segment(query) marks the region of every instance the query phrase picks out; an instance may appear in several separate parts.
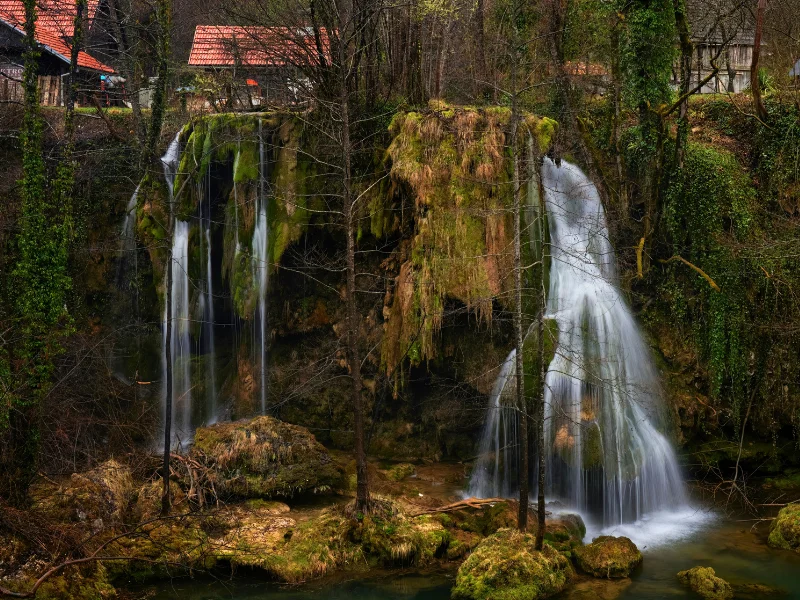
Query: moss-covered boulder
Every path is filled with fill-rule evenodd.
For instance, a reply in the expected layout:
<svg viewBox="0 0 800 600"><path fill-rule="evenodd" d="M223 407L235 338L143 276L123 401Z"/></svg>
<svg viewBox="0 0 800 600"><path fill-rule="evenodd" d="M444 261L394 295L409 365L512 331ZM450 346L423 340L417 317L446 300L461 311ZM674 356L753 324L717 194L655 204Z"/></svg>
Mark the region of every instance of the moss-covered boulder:
<svg viewBox="0 0 800 600"><path fill-rule="evenodd" d="M217 492L226 495L240 497L291 497L298 494L327 492L342 483L343 472L326 450L306 428L288 424L268 416L262 416L249 420L219 424L197 430L191 455L209 468Z"/></svg>
<svg viewBox="0 0 800 600"><path fill-rule="evenodd" d="M400 463L391 467L385 471L385 475L389 480L397 482L401 481L415 474L416 469L413 464L407 463Z"/></svg>
<svg viewBox="0 0 800 600"><path fill-rule="evenodd" d="M554 516L553 518L547 519L545 529L544 538L547 542L558 550L563 553L571 553L577 548L583 545L583 538L586 534L586 528L582 518L578 514L565 513Z"/></svg>
<svg viewBox="0 0 800 600"><path fill-rule="evenodd" d="M535 550L535 536L510 529L502 529L481 542L459 569L451 598L458 600L533 600L550 597L562 591L573 574L569 560L549 545L545 545L542 551Z"/></svg>
<svg viewBox="0 0 800 600"><path fill-rule="evenodd" d="M87 523L94 531L121 521L129 507L134 492L132 475L128 467L112 459L103 463L86 473L72 475L69 480L55 488L49 483L33 487L32 494L35 508L43 511L50 518L61 523Z"/></svg>
<svg viewBox="0 0 800 600"><path fill-rule="evenodd" d="M768 540L769 545L775 548L790 550L800 552L800 504L791 504L782 508L772 523Z"/></svg>
<svg viewBox="0 0 800 600"><path fill-rule="evenodd" d="M682 571L677 574L678 579L684 584L689 586L693 591L706 600L726 600L731 599L735 596L729 583L717 576L713 568L699 566L688 570Z"/></svg>
<svg viewBox="0 0 800 600"><path fill-rule="evenodd" d="M634 543L627 537L600 536L594 539L592 543L574 550L577 565L583 571L596 577L613 578L627 577L637 567L643 563L643 556Z"/></svg>

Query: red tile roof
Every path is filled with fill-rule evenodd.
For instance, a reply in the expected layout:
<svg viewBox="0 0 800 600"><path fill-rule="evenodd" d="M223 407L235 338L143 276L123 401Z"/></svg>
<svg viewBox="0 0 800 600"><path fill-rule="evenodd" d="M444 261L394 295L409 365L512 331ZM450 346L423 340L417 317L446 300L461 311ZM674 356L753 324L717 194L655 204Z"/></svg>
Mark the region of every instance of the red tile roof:
<svg viewBox="0 0 800 600"><path fill-rule="evenodd" d="M228 67L236 65L251 66L283 66L287 64L314 64L317 54L315 39L311 30L270 27L255 27L200 25L196 28L188 64L192 66L221 67ZM327 46L328 42L326 36L322 43Z"/></svg>
<svg viewBox="0 0 800 600"><path fill-rule="evenodd" d="M36 26L36 40L45 50L69 64L71 55L71 45L70 40L74 33L75 0L39 0L39 13ZM20 0L0 0L0 20L24 35L24 6ZM115 72L112 68L102 63L84 51L80 51L78 55L78 67L108 73ZM100 0L88 0L88 14L93 20Z"/></svg>
<svg viewBox="0 0 800 600"><path fill-rule="evenodd" d="M74 19L76 12L76 0L37 0L38 13L37 26L67 38L71 38L74 34ZM22 0L0 0L0 18L19 29L24 31L25 15L24 6ZM90 19L89 29L96 14L99 4L99 0L87 0L87 8L86 13Z"/></svg>

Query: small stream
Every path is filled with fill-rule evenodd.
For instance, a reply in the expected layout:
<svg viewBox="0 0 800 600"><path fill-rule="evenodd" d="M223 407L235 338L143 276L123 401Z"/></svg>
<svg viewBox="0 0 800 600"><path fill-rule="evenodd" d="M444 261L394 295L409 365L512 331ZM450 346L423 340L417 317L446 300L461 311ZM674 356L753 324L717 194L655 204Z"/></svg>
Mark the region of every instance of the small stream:
<svg viewBox="0 0 800 600"><path fill-rule="evenodd" d="M750 530L751 522L722 519L710 514L689 514L674 513L645 522L603 530L602 534L627 535L640 542L645 557L643 568L629 579L612 581L581 577L556 599L561 600L648 600L697 597L677 581L676 572L700 565L713 567L718 575L733 584L760 584L782 589L785 594L769 598L800 598L800 554L770 549L765 543L766 524L761 524L761 533ZM296 587L283 587L252 578L239 578L232 580L177 580L157 587L153 600L449 600L454 574L417 574L385 572L365 579L324 581ZM758 592L740 592L736 598L755 599L767 597ZM587 538L601 533L589 530Z"/></svg>

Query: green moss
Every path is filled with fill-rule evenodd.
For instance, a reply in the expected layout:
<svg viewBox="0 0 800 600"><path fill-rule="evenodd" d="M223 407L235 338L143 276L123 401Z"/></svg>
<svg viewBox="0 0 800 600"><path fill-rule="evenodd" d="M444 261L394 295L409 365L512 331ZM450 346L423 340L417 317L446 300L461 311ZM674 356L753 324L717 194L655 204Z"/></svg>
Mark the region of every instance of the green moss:
<svg viewBox="0 0 800 600"><path fill-rule="evenodd" d="M407 463L400 463L389 468L385 473L390 480L398 482L414 474L416 470L413 464Z"/></svg>
<svg viewBox="0 0 800 600"><path fill-rule="evenodd" d="M781 509L771 525L768 542L771 547L800 552L800 504L791 504Z"/></svg>
<svg viewBox="0 0 800 600"><path fill-rule="evenodd" d="M547 545L540 551L535 551L535 536L504 528L481 542L459 569L451 597L457 600L532 600L549 597L558 593L566 586L572 574L572 570L569 561L555 549Z"/></svg>
<svg viewBox="0 0 800 600"><path fill-rule="evenodd" d="M677 576L680 581L686 585L690 586L692 590L705 600L729 600L733 598L734 594L730 585L724 580L716 576L714 569L709 567L695 567L691 569L679 572Z"/></svg>
<svg viewBox="0 0 800 600"><path fill-rule="evenodd" d="M596 577L611 578L628 577L633 570L642 564L643 558L641 553L629 538L623 537L601 536L594 539L592 543L574 550L577 565L582 570Z"/></svg>
<svg viewBox="0 0 800 600"><path fill-rule="evenodd" d="M412 193L416 211L416 229L396 286L382 351L383 364L391 374L404 359L414 364L435 358L438 352L438 338L447 298L458 300L474 313L479 321L491 323L494 299L506 305L511 297L512 278L504 276L512 269L510 248L513 229L510 208L513 202L510 161L505 136L510 111L505 106L480 109L460 107L446 114L436 107L435 112L399 113L391 121L390 132L394 137L387 152L390 159L391 194L400 189ZM550 131L552 123L528 116L533 136ZM539 138L540 145L549 145L549 140Z"/></svg>

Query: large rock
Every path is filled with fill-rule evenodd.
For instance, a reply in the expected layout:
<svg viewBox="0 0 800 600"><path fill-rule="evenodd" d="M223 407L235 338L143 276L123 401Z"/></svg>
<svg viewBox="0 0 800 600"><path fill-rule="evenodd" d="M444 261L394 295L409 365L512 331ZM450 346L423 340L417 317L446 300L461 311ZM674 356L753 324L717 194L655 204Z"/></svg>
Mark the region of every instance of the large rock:
<svg viewBox="0 0 800 600"><path fill-rule="evenodd" d="M451 597L458 600L535 600L549 597L563 590L572 575L572 570L569 560L549 545L545 545L542 551L535 550L535 536L510 529L502 529L481 542L459 569Z"/></svg>
<svg viewBox="0 0 800 600"><path fill-rule="evenodd" d="M128 509L134 490L131 472L127 466L111 459L82 474L73 474L69 480L54 490L48 483L32 491L36 507L44 511L52 518L64 523L85 523L90 525L93 530L98 530L111 524L120 522Z"/></svg>
<svg viewBox="0 0 800 600"><path fill-rule="evenodd" d="M800 552L800 504L791 504L781 509L771 526L768 542L770 546Z"/></svg>
<svg viewBox="0 0 800 600"><path fill-rule="evenodd" d="M713 568L699 566L688 570L682 571L677 574L678 579L684 584L689 586L693 591L706 600L728 600L734 597L733 591L729 583L717 576Z"/></svg>
<svg viewBox="0 0 800 600"><path fill-rule="evenodd" d="M596 577L615 578L627 577L637 567L642 564L643 558L641 553L633 542L627 537L600 536L594 539L591 544L576 548L574 552L577 564L581 570Z"/></svg>
<svg viewBox="0 0 800 600"><path fill-rule="evenodd" d="M193 447L191 451L192 457L208 467L217 492L226 495L241 497L289 497L299 494L324 492L342 484L343 473L325 449L308 430L302 427L285 423L268 416L261 416L250 420L219 424L197 430Z"/></svg>

